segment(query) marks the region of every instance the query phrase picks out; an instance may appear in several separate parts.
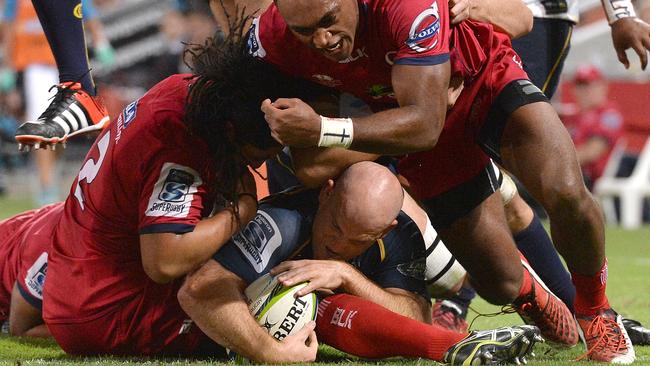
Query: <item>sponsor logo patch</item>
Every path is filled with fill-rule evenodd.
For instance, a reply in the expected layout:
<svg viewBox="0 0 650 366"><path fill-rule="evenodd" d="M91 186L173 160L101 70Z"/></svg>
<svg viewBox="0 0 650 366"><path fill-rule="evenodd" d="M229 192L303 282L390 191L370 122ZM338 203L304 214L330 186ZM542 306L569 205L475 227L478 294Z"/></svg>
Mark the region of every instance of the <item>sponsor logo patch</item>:
<svg viewBox="0 0 650 366"><path fill-rule="evenodd" d="M439 15L438 3L434 1L431 6L420 13L415 19L411 26L409 33L409 37L406 42L409 47L415 51L421 53L433 49L438 43L439 39L438 39L441 23Z"/></svg>
<svg viewBox="0 0 650 366"><path fill-rule="evenodd" d="M197 187L201 185L202 181L197 172L188 167L172 163L165 163L162 168L159 178L155 185L147 207L146 216L155 217L163 216L172 217L187 217L193 198L193 194L197 192Z"/></svg>
<svg viewBox="0 0 650 366"><path fill-rule="evenodd" d="M275 251L282 244L282 235L277 225L270 215L263 211L259 211L254 219L239 233L235 235L232 239L242 253L249 261L257 273L261 273L267 265L271 257Z"/></svg>
<svg viewBox="0 0 650 366"><path fill-rule="evenodd" d="M253 20L250 30L249 28L247 43L247 47L249 54L255 57L262 58L266 57L266 52L263 47L260 40L259 29L259 22L260 18L258 17Z"/></svg>
<svg viewBox="0 0 650 366"><path fill-rule="evenodd" d="M411 277L420 280L425 280L425 276L427 268L426 262L426 258L419 258L407 263L402 263L397 266L397 270L403 275L407 277Z"/></svg>
<svg viewBox="0 0 650 366"><path fill-rule="evenodd" d="M123 120L123 128L127 128L130 123L134 120L137 114L137 108L138 100L136 100L129 104L124 110L122 114Z"/></svg>
<svg viewBox="0 0 650 366"><path fill-rule="evenodd" d="M32 296L42 301L43 289L45 282L47 270L48 252L43 252L36 260L30 268L27 273L24 283L26 288Z"/></svg>

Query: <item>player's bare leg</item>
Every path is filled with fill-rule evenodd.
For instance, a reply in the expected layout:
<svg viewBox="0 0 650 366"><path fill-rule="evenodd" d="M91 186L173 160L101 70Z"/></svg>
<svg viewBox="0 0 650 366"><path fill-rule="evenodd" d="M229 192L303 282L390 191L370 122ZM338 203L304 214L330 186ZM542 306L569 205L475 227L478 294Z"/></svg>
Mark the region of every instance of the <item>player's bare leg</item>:
<svg viewBox="0 0 650 366"><path fill-rule="evenodd" d="M583 183L582 177L572 141L551 105L543 102L523 106L514 111L506 126L501 143L501 149L504 166L516 176L544 206L550 215L552 236L555 244L563 255L570 268L574 272L586 275L592 275L600 271L605 259L604 226L601 210Z"/></svg>
<svg viewBox="0 0 650 366"><path fill-rule="evenodd" d="M522 281L522 272L519 255L506 222L502 203L499 194L495 192L467 215L455 221L450 227L439 230L439 234L449 249L471 275L472 284L479 294L493 304L509 304L518 296Z"/></svg>
<svg viewBox="0 0 650 366"><path fill-rule="evenodd" d="M611 309L605 294L605 284L607 273L605 254L604 225L602 212L583 182L573 143L552 106L544 101L523 106L512 113L505 128L501 142L501 150L504 166L522 181L522 182L542 204L549 214L551 222L551 231L554 243L567 262L577 291L575 310L590 352L589 357L596 360L628 363L634 360L634 351L618 315Z"/></svg>

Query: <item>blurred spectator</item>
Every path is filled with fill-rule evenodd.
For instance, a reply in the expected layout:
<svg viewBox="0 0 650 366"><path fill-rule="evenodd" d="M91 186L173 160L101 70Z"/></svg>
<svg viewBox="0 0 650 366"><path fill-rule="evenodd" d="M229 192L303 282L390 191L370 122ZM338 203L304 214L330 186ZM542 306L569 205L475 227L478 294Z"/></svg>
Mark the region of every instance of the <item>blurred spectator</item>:
<svg viewBox="0 0 650 366"><path fill-rule="evenodd" d="M569 131L576 147L577 155L587 186L591 189L594 183L602 174L611 153L617 141L622 136L623 118L615 104L608 99L608 84L600 70L592 65L583 65L578 68L574 77L574 94L577 102L570 115L564 116L563 120Z"/></svg>

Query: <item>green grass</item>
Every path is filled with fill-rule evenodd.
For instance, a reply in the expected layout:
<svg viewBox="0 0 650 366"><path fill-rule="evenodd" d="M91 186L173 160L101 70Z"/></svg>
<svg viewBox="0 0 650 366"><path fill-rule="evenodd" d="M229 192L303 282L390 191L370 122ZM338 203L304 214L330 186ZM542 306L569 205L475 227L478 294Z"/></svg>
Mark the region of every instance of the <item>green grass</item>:
<svg viewBox="0 0 650 366"><path fill-rule="evenodd" d="M650 237L650 226L639 230L626 231L616 228L608 228L607 233L610 276L608 284L608 295L613 306L621 312L646 324L650 324ZM65 355L53 341L23 339L0 336L0 365L74 365L83 364L106 365L208 365L216 362L184 360L131 358L127 359L113 358L73 358ZM537 357L527 363L532 366L543 365L568 365L583 352L582 346L562 351L553 350L542 344L536 351ZM375 365L379 362L367 362L346 355L326 346L322 346L319 353L319 361L323 364ZM484 329L521 322L515 314L492 317L478 317L473 324L473 329ZM16 199L0 199L0 220L31 207L31 201ZM650 365L650 346L636 347L637 357L636 365ZM434 362L420 360L416 361L400 359L393 359L380 362L384 364L397 365L434 365ZM481 313L489 313L498 312L498 308L479 300L473 303L472 308ZM582 362L578 365L599 365L596 363ZM470 319L476 316L476 312L470 312Z"/></svg>

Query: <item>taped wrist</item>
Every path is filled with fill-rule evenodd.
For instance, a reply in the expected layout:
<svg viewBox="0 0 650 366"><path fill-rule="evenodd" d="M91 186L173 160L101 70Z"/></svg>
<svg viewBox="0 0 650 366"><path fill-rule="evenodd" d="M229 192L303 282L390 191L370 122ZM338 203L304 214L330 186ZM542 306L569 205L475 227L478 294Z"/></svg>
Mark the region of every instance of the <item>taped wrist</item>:
<svg viewBox="0 0 650 366"><path fill-rule="evenodd" d="M620 19L630 17L637 17L633 6L631 0L602 0L604 10L610 25Z"/></svg>
<svg viewBox="0 0 650 366"><path fill-rule="evenodd" d="M320 138L318 144L319 147L339 147L347 149L352 143L354 134L352 118L330 118L321 116L321 123Z"/></svg>

